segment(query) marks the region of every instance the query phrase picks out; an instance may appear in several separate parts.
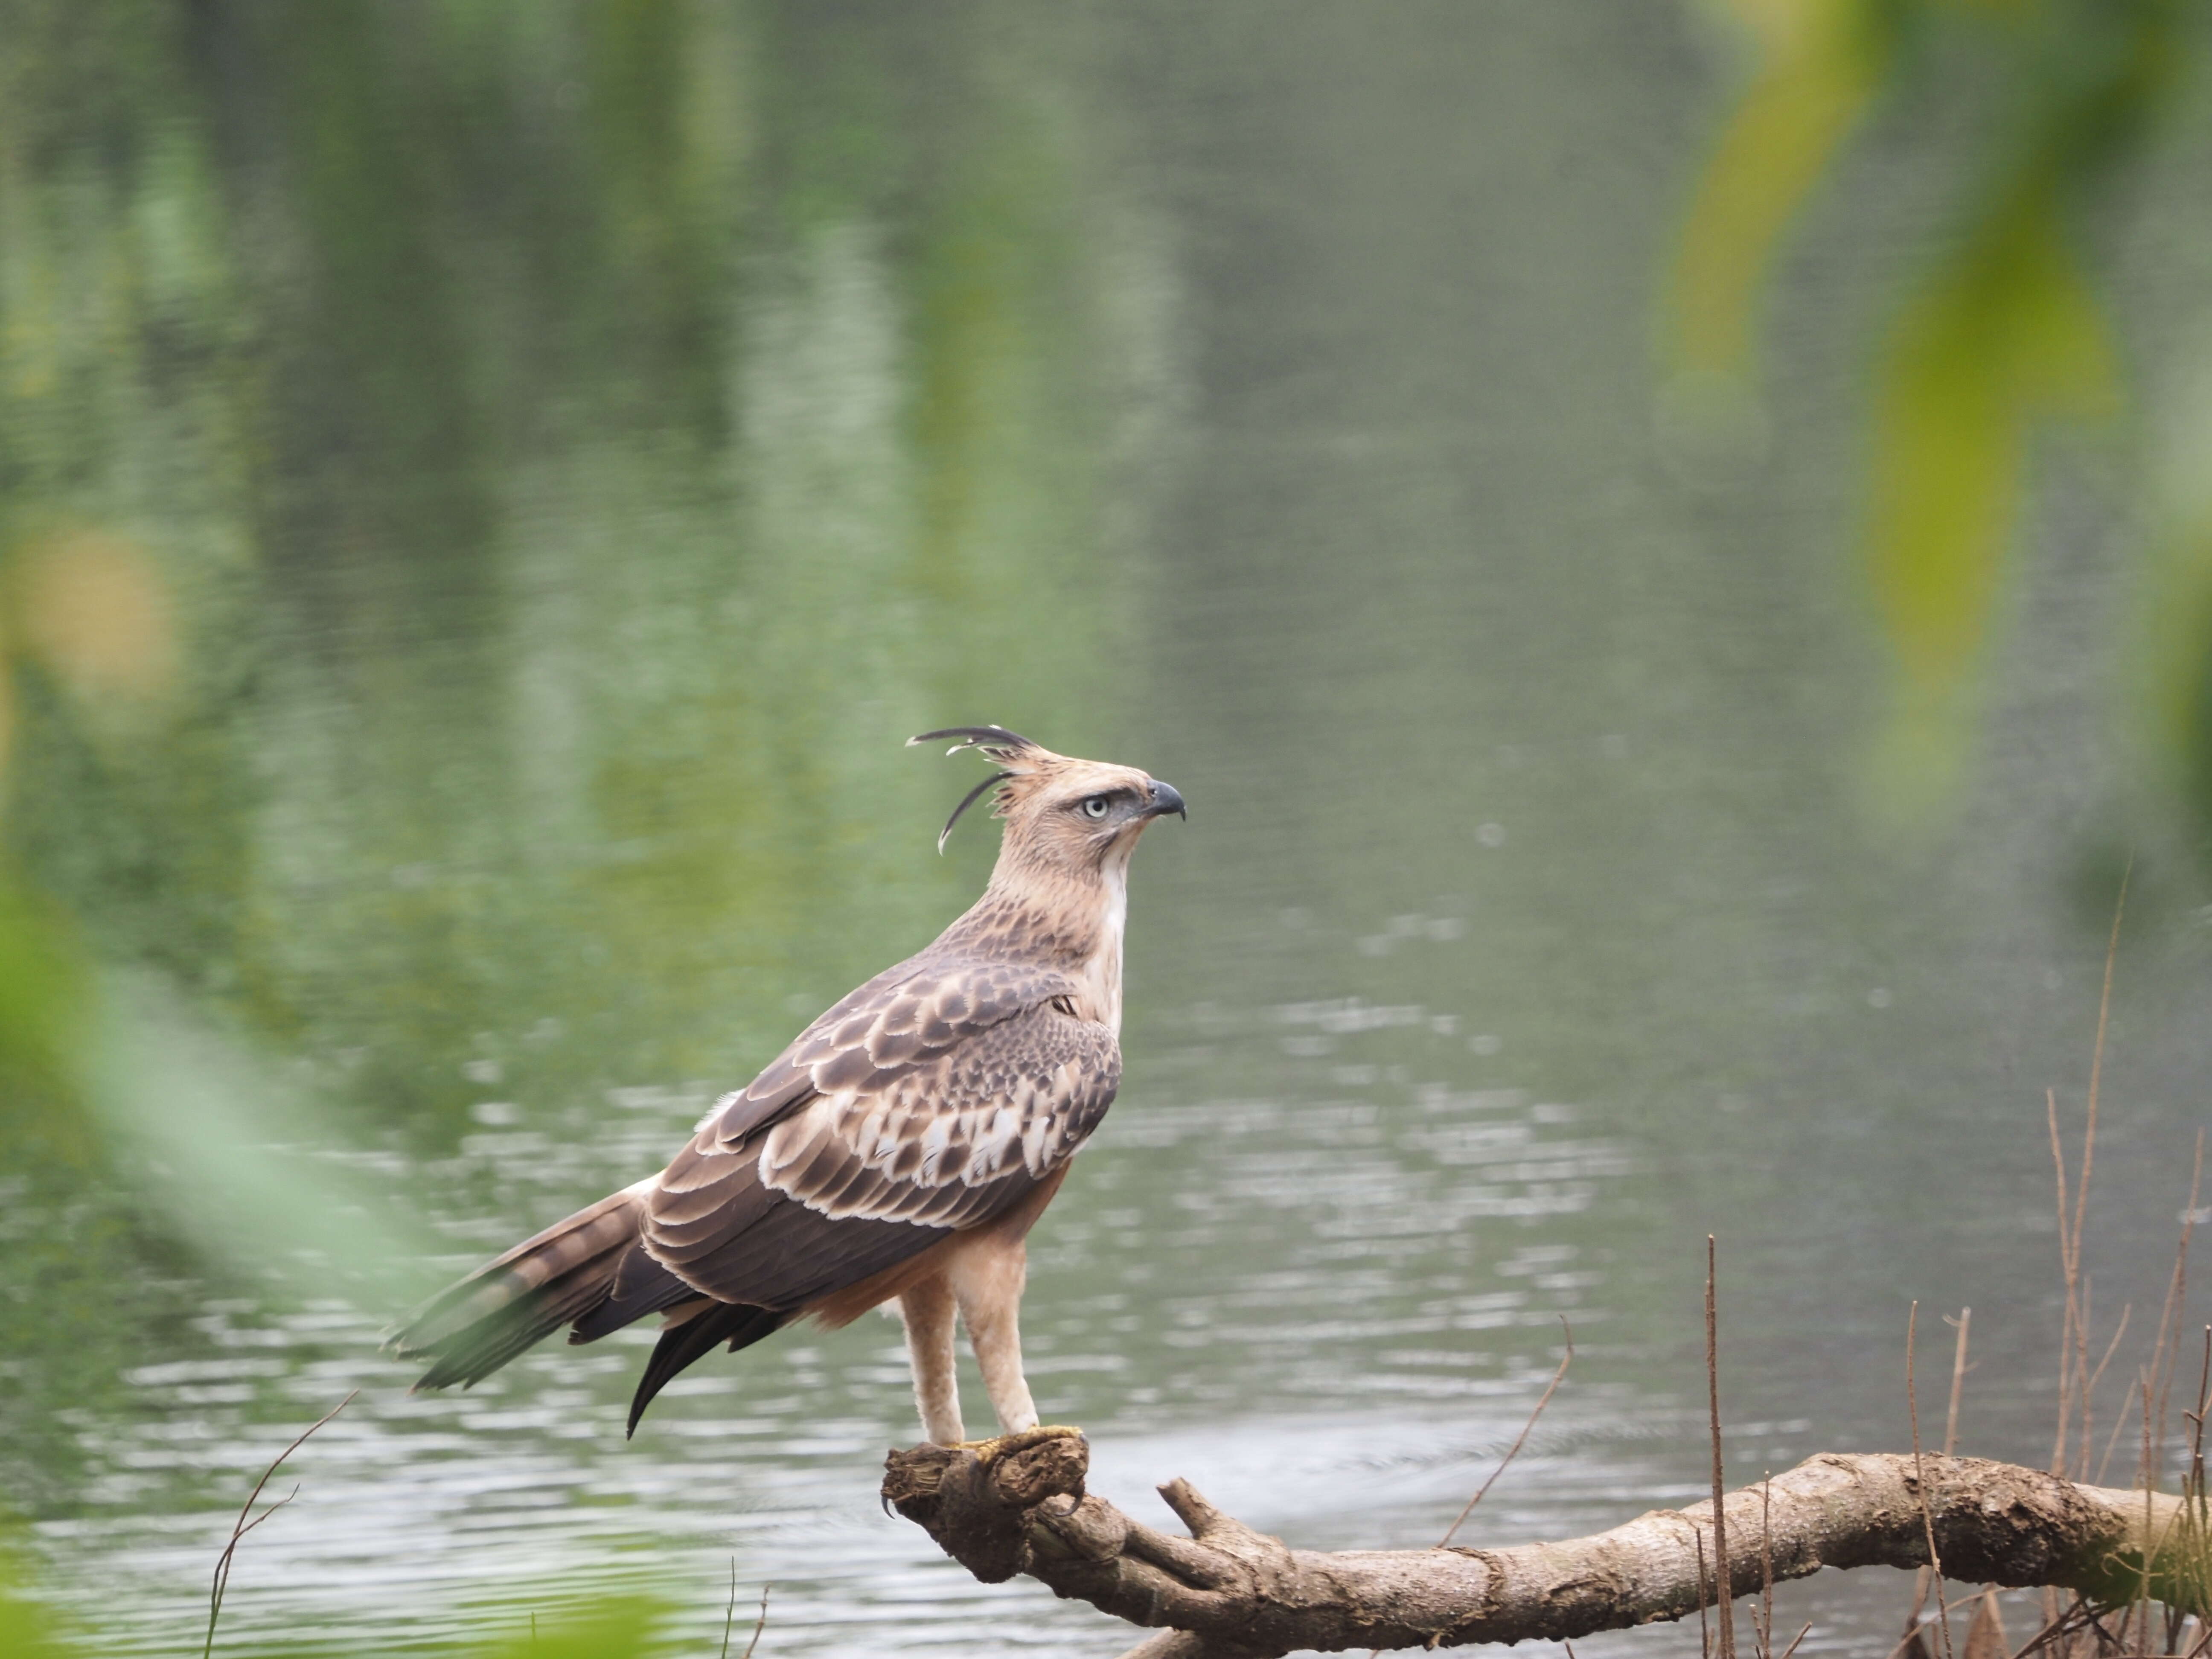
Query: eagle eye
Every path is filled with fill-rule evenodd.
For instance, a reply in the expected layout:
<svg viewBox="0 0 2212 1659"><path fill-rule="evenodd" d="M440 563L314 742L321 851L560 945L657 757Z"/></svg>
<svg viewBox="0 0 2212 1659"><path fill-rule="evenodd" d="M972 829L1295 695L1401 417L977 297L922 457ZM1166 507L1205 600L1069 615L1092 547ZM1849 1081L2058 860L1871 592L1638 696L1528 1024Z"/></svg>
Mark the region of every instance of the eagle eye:
<svg viewBox="0 0 2212 1659"><path fill-rule="evenodd" d="M1085 799L1080 805L1080 809L1086 817L1095 820L1104 818L1109 809L1109 801L1108 796L1101 794Z"/></svg>

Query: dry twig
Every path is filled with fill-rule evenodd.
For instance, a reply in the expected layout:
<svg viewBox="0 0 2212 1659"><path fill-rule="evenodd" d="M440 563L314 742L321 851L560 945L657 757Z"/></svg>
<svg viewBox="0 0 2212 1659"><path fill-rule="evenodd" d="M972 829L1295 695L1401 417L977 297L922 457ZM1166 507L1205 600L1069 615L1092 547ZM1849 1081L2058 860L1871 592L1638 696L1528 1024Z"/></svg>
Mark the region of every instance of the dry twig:
<svg viewBox="0 0 2212 1659"><path fill-rule="evenodd" d="M1722 1434L1717 1383L1717 1240L1709 1234L1705 1308L1711 1439L1713 1533L1717 1585L1733 1583L1727 1540ZM1735 1659L1733 1602L1724 1594L1718 1598L1718 1659Z"/></svg>
<svg viewBox="0 0 2212 1659"><path fill-rule="evenodd" d="M1496 1481L1518 1455L1567 1372L1575 1355L1571 1329L1565 1316L1561 1316L1565 1350L1557 1369L1504 1458L1462 1508L1436 1547L1449 1547L1453 1538Z"/></svg>
<svg viewBox="0 0 2212 1659"><path fill-rule="evenodd" d="M1963 1307L1957 1320L1946 1319L1955 1329L1954 1357L1948 1410L1943 1455L1947 1456L1955 1454L1964 1377L1966 1372L1972 1307Z"/></svg>
<svg viewBox="0 0 2212 1659"><path fill-rule="evenodd" d="M247 1497L216 1565L211 1585L210 1613L204 1646L204 1659L211 1656L217 1621L237 1547L245 1536L297 1496L297 1487L259 1514L248 1519L253 1505L270 1480L291 1454L345 1408L358 1395L359 1389L352 1391L291 1442L266 1468Z"/></svg>
<svg viewBox="0 0 2212 1659"><path fill-rule="evenodd" d="M1943 1571L1927 1495L1917 1419L1915 1370L1915 1346L1917 1302L1912 1302L1909 1314L1906 1362L1908 1403L1918 1503L1926 1534L1927 1565L1932 1578L1939 1613L1938 1626L1944 1659L1952 1659L1952 1646L1943 1589Z"/></svg>
<svg viewBox="0 0 2212 1659"><path fill-rule="evenodd" d="M755 1626L741 1659L752 1659L765 1627L769 1594L773 1587L771 1583L764 1583L762 1589L759 1610Z"/></svg>

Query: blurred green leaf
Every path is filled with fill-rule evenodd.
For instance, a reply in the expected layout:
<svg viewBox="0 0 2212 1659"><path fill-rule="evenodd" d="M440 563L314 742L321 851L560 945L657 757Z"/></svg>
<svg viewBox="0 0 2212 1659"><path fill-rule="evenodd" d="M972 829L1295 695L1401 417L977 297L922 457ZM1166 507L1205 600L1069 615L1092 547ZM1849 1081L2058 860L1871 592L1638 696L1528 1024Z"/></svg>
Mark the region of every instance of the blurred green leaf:
<svg viewBox="0 0 2212 1659"><path fill-rule="evenodd" d="M83 1650L74 1642L66 1638L60 1621L46 1606L27 1595L17 1587L26 1579L18 1557L10 1550L0 1547L0 1652L13 1659L73 1659Z"/></svg>
<svg viewBox="0 0 2212 1659"><path fill-rule="evenodd" d="M1905 313L1887 352L1877 407L1877 445L1869 555L1877 599L1905 671L1918 690L1943 690L1955 683L1976 653L2018 506L2029 427L2039 416L2105 413L2115 404L2115 384L2102 318L2080 276L2050 191L2035 190L2002 208Z"/></svg>
<svg viewBox="0 0 2212 1659"><path fill-rule="evenodd" d="M1674 349L1681 368L1741 376L1749 373L1758 290L1781 234L1825 173L1835 152L1875 94L1891 58L1891 40L1877 9L1861 0L1745 0L1733 8L1759 37L1761 63L1721 137L1690 210L1679 257L1673 296Z"/></svg>
<svg viewBox="0 0 2212 1659"><path fill-rule="evenodd" d="M2053 178L2044 176L2004 201L1905 310L1886 353L1876 402L1873 497L1866 546L1873 592L1901 671L1892 720L1876 750L1878 791L1891 807L1925 808L1956 775L1972 712L1969 690L2023 500L2031 439L2039 420L2109 413L2118 405L2118 385L2104 320L2069 246Z"/></svg>
<svg viewBox="0 0 2212 1659"><path fill-rule="evenodd" d="M2212 828L2212 517L2192 514L2166 538L2162 568L2154 578L2148 623L2151 648L2148 653L2154 729L2161 753L2172 758L2177 785L2201 832Z"/></svg>
<svg viewBox="0 0 2212 1659"><path fill-rule="evenodd" d="M647 1598L629 1596L605 1600L559 1621L540 1621L539 1626L505 1643L481 1650L484 1659L625 1659L666 1650L654 1639L655 1628L665 1610Z"/></svg>
<svg viewBox="0 0 2212 1659"><path fill-rule="evenodd" d="M189 1235L253 1273L311 1271L327 1291L334 1281L378 1276L435 1250L434 1242L410 1235L376 1193L315 1153L344 1140L318 1121L311 1102L279 1085L240 1042L216 1030L152 975L116 971L107 978L93 1094L98 1115L117 1144L144 1169L147 1188Z"/></svg>
<svg viewBox="0 0 2212 1659"><path fill-rule="evenodd" d="M2185 10L2164 0L2094 5L2054 0L1738 0L1728 9L1759 41L1761 65L1723 136L1689 216L1670 302L1675 376L1661 413L1679 412L1686 387L1712 404L1715 382L1747 388L1759 290L1779 235L1826 171L1856 118L1882 92L1978 97L1993 143L1980 186L1961 198L1957 241L1909 297L1881 356L1875 404L1871 500L1864 545L1871 592L1898 665L1892 716L1876 749L1877 791L1889 806L1926 807L1955 778L1972 725L1971 689L2025 496L2035 426L2053 417L2109 414L2122 403L2106 324L2074 248L2069 212L2135 148L2179 78ZM2167 705L2194 708L2195 680L2168 674Z"/></svg>
<svg viewBox="0 0 2212 1659"><path fill-rule="evenodd" d="M635 1595L611 1594L533 1618L526 1603L508 1600L483 1614L513 1634L489 1640L465 1638L440 1644L436 1651L469 1659L640 1659L671 1650L662 1633L669 1609L653 1598ZM31 1558L0 1547L0 1655L8 1659L79 1659L82 1655L105 1650L96 1619L88 1630L58 1614L24 1589L32 1581ZM295 1638L272 1650L264 1640L255 1643L256 1652L325 1651L312 1629L294 1632ZM218 1653L228 1650L220 1624L214 1642ZM198 1652L199 1636L191 1637L191 1651Z"/></svg>

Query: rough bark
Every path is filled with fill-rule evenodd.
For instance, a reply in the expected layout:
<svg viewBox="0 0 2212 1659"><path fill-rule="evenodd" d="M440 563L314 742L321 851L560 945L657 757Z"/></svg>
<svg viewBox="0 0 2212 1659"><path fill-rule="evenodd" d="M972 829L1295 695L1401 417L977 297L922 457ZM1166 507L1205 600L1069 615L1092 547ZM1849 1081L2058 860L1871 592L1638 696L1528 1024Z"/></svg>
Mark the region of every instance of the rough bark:
<svg viewBox="0 0 2212 1659"><path fill-rule="evenodd" d="M1273 1659L1295 1650L1389 1650L1562 1638L1690 1615L1712 1599L1712 1503L1649 1513L1602 1534L1507 1548L1322 1552L1295 1549L1220 1512L1179 1479L1158 1489L1191 1536L1155 1531L1084 1490L1088 1445L1073 1430L1036 1429L969 1449L924 1445L889 1454L883 1497L984 1583L1022 1574L1136 1625L1163 1629L1127 1659ZM1725 1498L1732 1598L1757 1594L1767 1571L1777 1582L1830 1568L1926 1566L1931 1531L1945 1577L2007 1587L2054 1586L2117 1605L2147 1595L2200 1613L2205 1612L2208 1516L2172 1496L2080 1486L2037 1470L1976 1459L1925 1456L1902 1455L1827 1455Z"/></svg>

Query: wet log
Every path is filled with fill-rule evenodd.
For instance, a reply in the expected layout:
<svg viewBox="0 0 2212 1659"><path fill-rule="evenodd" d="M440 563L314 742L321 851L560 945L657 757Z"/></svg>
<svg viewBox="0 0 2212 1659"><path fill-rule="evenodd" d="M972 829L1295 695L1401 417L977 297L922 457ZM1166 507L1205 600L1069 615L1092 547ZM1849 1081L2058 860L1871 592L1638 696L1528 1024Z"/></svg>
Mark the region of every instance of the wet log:
<svg viewBox="0 0 2212 1659"><path fill-rule="evenodd" d="M1716 1600L1712 1504L1650 1512L1601 1534L1504 1548L1322 1552L1294 1548L1219 1511L1182 1480L1158 1488L1189 1536L1158 1531L1085 1490L1089 1448L1078 1431L1042 1427L967 1449L922 1445L888 1455L883 1498L981 1580L994 1583L1021 1574L1137 1626L1161 1630L1126 1659L1273 1659L1298 1650L1366 1651L1556 1639L1693 1615ZM1928 1566L1930 1537L1944 1577L2008 1588L2055 1586L2115 1607L2148 1596L2203 1615L2212 1577L2206 1508L2167 1495L2081 1486L2038 1470L1968 1457L1824 1454L1723 1500L1733 1599L1825 1568Z"/></svg>

